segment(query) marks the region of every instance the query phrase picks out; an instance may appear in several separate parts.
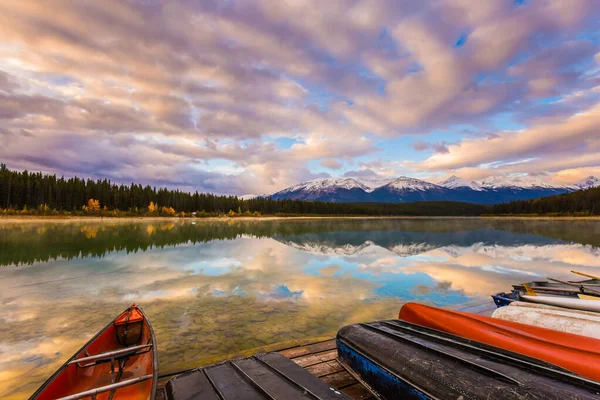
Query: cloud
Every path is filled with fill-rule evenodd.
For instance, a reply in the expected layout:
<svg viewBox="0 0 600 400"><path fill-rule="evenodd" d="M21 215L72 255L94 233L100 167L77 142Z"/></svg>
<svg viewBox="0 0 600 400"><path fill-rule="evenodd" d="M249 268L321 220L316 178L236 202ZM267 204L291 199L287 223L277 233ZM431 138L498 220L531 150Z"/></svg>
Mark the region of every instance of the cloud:
<svg viewBox="0 0 600 400"><path fill-rule="evenodd" d="M348 171L343 174L344 177L378 177L378 174L373 171L369 169L364 169L360 170Z"/></svg>
<svg viewBox="0 0 600 400"><path fill-rule="evenodd" d="M410 144L410 146L416 151L422 151L426 150L430 148L430 144L427 142L421 141L417 141Z"/></svg>
<svg viewBox="0 0 600 400"><path fill-rule="evenodd" d="M496 168L505 173L518 171L524 168L531 172L550 171L596 165L600 142L596 135L600 120L600 103L588 109L576 114L561 122L549 124L542 124L519 131L498 132L494 137L468 138L457 144L447 146L447 152L438 152L422 162L408 164L415 169L431 171L456 170L472 168L487 168L486 164L495 163L500 167Z"/></svg>
<svg viewBox="0 0 600 400"><path fill-rule="evenodd" d="M0 156L9 166L64 174L141 181L193 189L237 193L267 193L318 175L309 169L310 161L321 160L327 168L336 169L336 162L375 162L382 148L379 140L419 134L422 138L411 140L413 149L437 152L425 162L413 166L429 170L477 168L478 151L469 152L469 162L452 161L469 142L462 130L474 130L473 143L485 132L498 131L493 119L504 112L530 129L569 118L600 101L597 44L591 38L599 12L593 0L550 0L524 3L448 0L433 2L364 1L359 3L304 1L276 3L264 0L241 2L76 2L58 1L59 14L36 2L6 2L0 5L0 117L3 137L13 137L16 143L0 148ZM540 151L507 146L511 150L496 156L514 160ZM271 140L291 136L298 142L289 148L279 148ZM381 176L398 173L391 163L386 169L369 168ZM561 151L569 142L554 143ZM440 132L454 135L447 142ZM590 166L571 164L564 169Z"/></svg>
<svg viewBox="0 0 600 400"><path fill-rule="evenodd" d="M338 161L334 159L327 159L320 162L320 165L326 167L330 169L339 169L344 165Z"/></svg>

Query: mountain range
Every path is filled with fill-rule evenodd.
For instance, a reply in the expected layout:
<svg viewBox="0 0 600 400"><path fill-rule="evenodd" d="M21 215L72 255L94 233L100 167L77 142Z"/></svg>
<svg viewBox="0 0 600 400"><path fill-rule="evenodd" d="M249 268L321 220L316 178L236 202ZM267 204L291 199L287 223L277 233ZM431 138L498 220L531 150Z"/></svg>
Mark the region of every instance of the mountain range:
<svg viewBox="0 0 600 400"><path fill-rule="evenodd" d="M592 176L586 178L575 184L564 184L551 181L542 176L497 176L475 181L470 181L454 176L436 184L413 178L403 176L394 178L364 178L352 177L316 179L298 184L264 197L279 199L301 200L335 202L381 202L396 203L420 201L457 201L484 204L495 204L555 195L600 186L600 179Z"/></svg>

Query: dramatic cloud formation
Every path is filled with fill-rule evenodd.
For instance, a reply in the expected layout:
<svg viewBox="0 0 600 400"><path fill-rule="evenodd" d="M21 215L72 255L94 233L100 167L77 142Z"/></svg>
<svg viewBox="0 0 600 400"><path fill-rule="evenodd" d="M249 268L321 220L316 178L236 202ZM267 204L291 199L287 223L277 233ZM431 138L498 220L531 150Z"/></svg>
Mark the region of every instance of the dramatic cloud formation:
<svg viewBox="0 0 600 400"><path fill-rule="evenodd" d="M221 193L266 193L318 176L353 174L408 175L439 180L452 172L466 178L511 173L550 173L555 179L571 181L590 174L600 174L600 9L594 0L466 1L462 0L408 1L300 1L278 2L263 0L236 2L222 0L165 2L128 0L94 1L54 1L51 7L40 1L2 2L0 9L0 159L12 168L131 181Z"/></svg>

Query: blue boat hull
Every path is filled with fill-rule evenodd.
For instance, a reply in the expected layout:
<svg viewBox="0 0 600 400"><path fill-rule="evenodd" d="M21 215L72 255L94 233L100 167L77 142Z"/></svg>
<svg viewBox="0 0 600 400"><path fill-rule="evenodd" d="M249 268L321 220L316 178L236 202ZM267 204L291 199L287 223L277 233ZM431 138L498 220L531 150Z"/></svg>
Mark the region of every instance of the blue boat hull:
<svg viewBox="0 0 600 400"><path fill-rule="evenodd" d="M584 400L596 399L600 389L600 383L581 377L554 365L502 349L399 320L392 320L346 326L339 331L337 337L338 356L341 362L352 371L372 390L382 399L487 399L520 399L539 398L559 400L573 398Z"/></svg>
<svg viewBox="0 0 600 400"><path fill-rule="evenodd" d="M414 388L392 373L388 371L383 367L364 355L349 347L339 340L337 341L338 356L354 371L360 371L362 379L370 384L374 384L379 395L390 399L394 398L426 400L431 398L425 394Z"/></svg>
<svg viewBox="0 0 600 400"><path fill-rule="evenodd" d="M512 302L521 300L520 299L519 292L515 290L514 290L509 293L503 292L502 292L492 295L491 296L494 302L497 307L498 308L510 305Z"/></svg>

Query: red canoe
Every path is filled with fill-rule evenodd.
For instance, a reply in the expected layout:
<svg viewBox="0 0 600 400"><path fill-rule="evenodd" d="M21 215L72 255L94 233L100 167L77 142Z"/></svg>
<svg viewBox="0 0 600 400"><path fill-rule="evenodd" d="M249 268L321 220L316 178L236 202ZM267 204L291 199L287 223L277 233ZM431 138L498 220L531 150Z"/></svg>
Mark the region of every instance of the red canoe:
<svg viewBox="0 0 600 400"><path fill-rule="evenodd" d="M415 303L407 303L400 310L399 319L487 344L542 360L564 368L580 375L600 382L600 340L591 338L510 321L499 320L484 316L427 306Z"/></svg>
<svg viewBox="0 0 600 400"><path fill-rule="evenodd" d="M35 392L31 398L37 400L56 399L71 400L87 398L94 398L98 400L126 399L139 400L153 400L156 389L158 368L156 342L152 326L141 308L133 304L87 343Z"/></svg>

